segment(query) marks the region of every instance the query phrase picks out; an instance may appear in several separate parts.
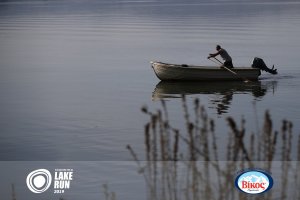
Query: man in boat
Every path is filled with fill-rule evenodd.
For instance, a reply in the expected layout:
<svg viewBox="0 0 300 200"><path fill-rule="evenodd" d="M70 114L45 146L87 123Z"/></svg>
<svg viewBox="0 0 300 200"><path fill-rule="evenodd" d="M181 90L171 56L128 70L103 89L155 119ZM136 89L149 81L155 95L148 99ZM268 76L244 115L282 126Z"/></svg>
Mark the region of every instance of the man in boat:
<svg viewBox="0 0 300 200"><path fill-rule="evenodd" d="M212 57L217 57L215 56L220 55L224 61L223 66L227 67L228 68L233 68L232 58L231 57L225 49L221 48L220 44L219 46L218 44L216 47L217 52L215 53L210 53L208 57L209 60Z"/></svg>

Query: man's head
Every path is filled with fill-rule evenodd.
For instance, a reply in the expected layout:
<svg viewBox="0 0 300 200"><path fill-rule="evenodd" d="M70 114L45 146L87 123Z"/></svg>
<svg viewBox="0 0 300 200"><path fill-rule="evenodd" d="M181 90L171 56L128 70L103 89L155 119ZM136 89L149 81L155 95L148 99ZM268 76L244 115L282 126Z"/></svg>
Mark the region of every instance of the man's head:
<svg viewBox="0 0 300 200"><path fill-rule="evenodd" d="M220 45L216 45L216 49L217 51L221 49L221 46Z"/></svg>

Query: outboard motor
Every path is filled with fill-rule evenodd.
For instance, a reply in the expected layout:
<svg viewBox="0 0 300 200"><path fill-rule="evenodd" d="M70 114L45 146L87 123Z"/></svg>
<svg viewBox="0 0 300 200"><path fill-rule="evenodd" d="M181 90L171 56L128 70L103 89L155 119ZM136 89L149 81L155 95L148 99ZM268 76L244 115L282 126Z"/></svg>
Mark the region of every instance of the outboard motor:
<svg viewBox="0 0 300 200"><path fill-rule="evenodd" d="M256 57L253 59L252 66L254 68L258 68L264 71L268 72L272 74L277 74L277 69L274 69L274 64L272 68L268 68L263 60L263 59Z"/></svg>

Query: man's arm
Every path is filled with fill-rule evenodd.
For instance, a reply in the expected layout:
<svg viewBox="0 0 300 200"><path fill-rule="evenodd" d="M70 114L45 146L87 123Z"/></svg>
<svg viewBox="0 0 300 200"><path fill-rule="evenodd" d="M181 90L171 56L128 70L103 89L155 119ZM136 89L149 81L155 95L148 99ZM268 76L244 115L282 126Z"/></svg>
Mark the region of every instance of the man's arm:
<svg viewBox="0 0 300 200"><path fill-rule="evenodd" d="M208 57L208 59L212 57L214 57L220 54L219 50L218 52L214 53L210 53Z"/></svg>

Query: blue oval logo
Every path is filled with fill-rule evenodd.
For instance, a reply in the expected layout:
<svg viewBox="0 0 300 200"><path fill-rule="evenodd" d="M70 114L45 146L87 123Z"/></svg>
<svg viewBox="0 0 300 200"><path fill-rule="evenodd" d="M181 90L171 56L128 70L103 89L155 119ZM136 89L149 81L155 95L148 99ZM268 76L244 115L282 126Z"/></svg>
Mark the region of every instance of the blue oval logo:
<svg viewBox="0 0 300 200"><path fill-rule="evenodd" d="M273 187L273 181L272 177L268 174L262 171L258 170L247 170L249 171L245 171L237 176L235 180L235 185L239 190L248 194L260 194L268 191L269 190Z"/></svg>

